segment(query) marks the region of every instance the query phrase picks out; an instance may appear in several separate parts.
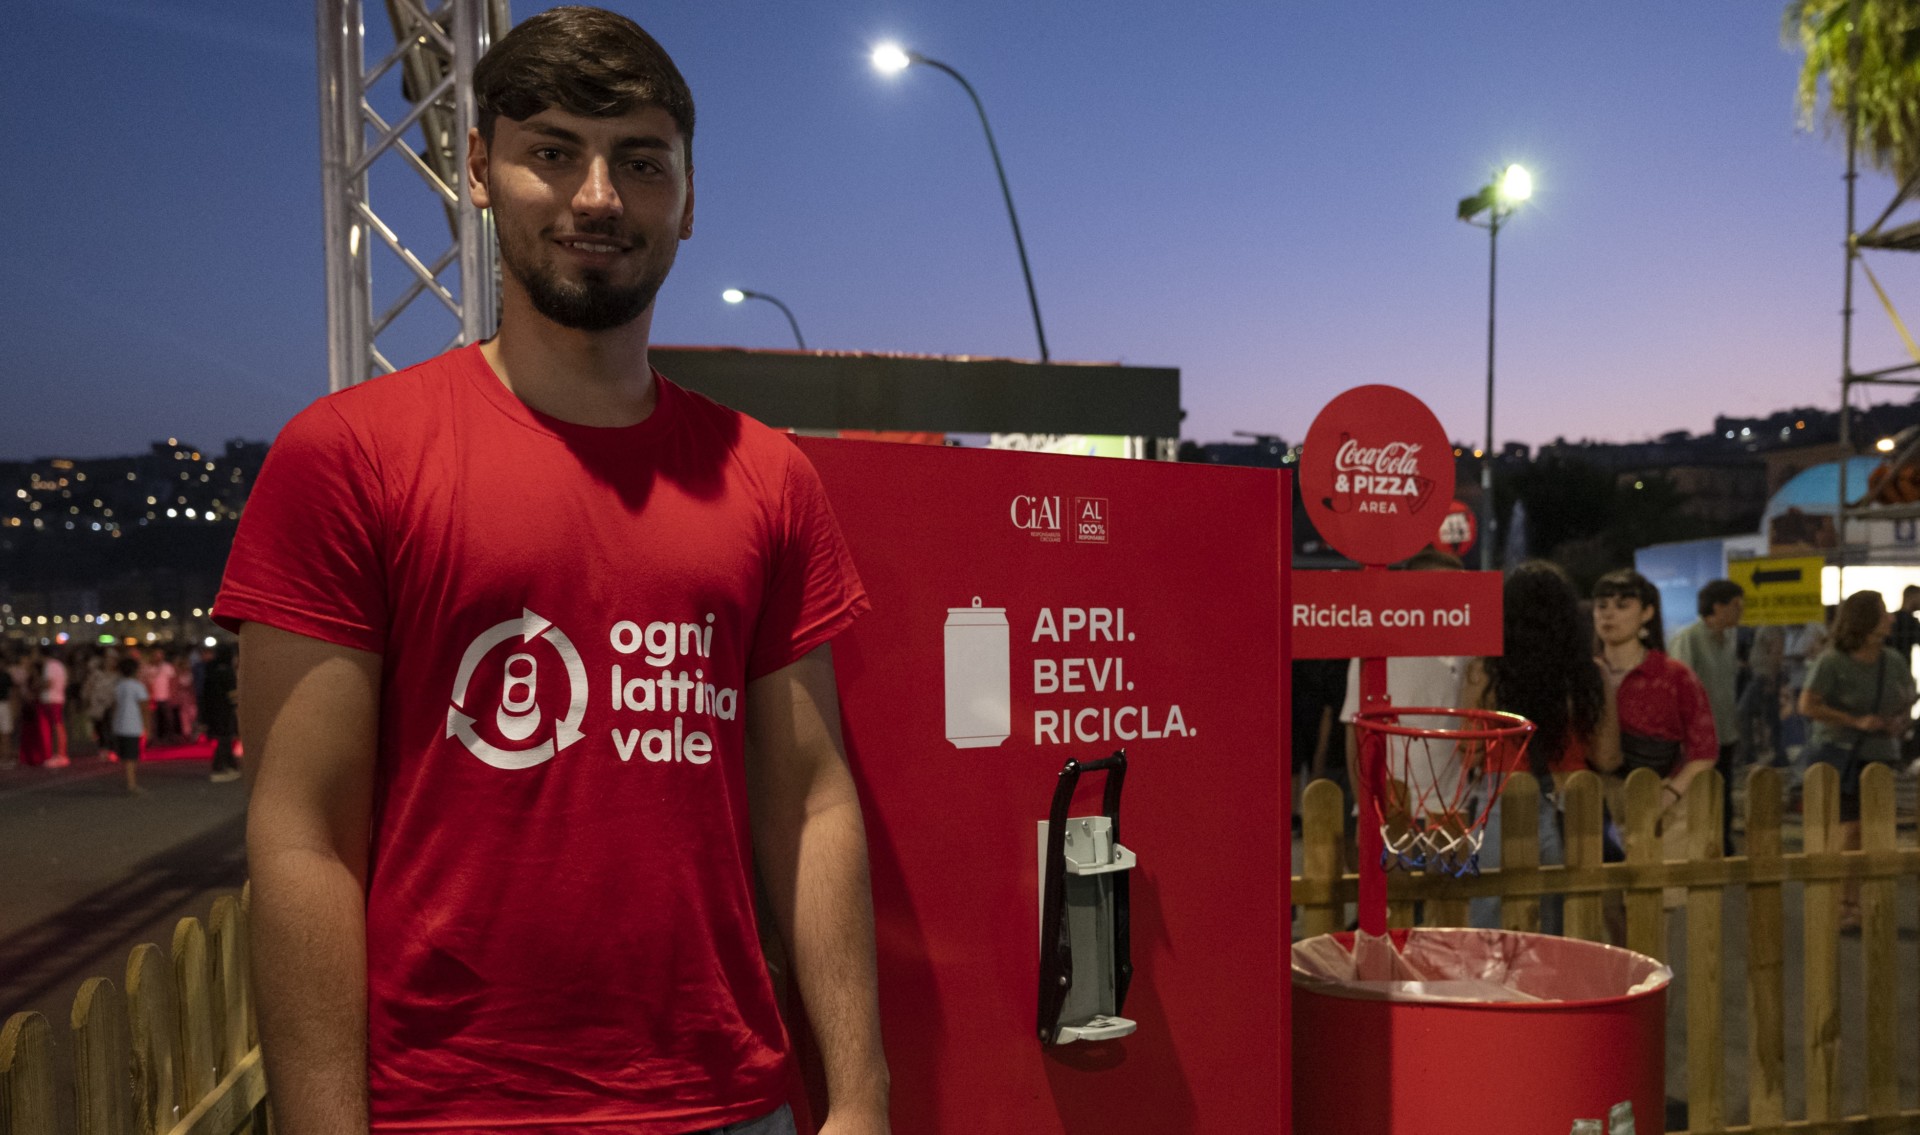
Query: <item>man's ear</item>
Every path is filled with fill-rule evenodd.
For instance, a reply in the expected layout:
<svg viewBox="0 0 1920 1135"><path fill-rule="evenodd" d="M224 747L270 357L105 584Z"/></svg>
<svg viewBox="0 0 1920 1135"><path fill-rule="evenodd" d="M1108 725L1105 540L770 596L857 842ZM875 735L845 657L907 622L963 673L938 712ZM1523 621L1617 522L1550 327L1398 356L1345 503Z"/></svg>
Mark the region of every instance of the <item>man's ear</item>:
<svg viewBox="0 0 1920 1135"><path fill-rule="evenodd" d="M680 233L680 240L690 239L693 233L695 202L693 171L690 167L687 173L687 190Z"/></svg>
<svg viewBox="0 0 1920 1135"><path fill-rule="evenodd" d="M487 186L489 167L489 156L486 142L477 128L470 128L467 137L468 148L465 169L469 197L475 207L485 209L490 207L490 196Z"/></svg>

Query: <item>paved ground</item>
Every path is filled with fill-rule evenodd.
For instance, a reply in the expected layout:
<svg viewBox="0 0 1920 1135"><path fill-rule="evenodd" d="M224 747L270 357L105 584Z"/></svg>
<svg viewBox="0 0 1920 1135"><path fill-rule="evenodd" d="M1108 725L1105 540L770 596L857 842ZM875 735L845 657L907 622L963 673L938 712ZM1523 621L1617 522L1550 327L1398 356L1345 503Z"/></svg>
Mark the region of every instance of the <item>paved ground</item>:
<svg viewBox="0 0 1920 1135"><path fill-rule="evenodd" d="M90 976L108 976L123 989L125 958L142 941L169 948L175 924L185 916L205 918L215 897L243 885L244 782L209 783L207 760L144 761L139 775L148 795L126 795L119 766L84 757L65 770L19 769L0 771L0 1019L22 1009L43 1013L52 1024L59 1066L71 1067L68 1014L79 987ZM71 1109L64 1084L60 1093L63 1109Z"/></svg>

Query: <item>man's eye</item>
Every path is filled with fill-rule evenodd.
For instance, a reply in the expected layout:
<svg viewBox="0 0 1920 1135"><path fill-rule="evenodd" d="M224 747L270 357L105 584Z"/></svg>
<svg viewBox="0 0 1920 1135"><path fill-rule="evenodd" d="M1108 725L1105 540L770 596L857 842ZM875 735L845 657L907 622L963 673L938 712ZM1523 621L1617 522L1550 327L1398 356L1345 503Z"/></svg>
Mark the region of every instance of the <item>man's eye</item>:
<svg viewBox="0 0 1920 1135"><path fill-rule="evenodd" d="M557 147L540 147L534 151L535 156L544 161L557 161L564 155Z"/></svg>

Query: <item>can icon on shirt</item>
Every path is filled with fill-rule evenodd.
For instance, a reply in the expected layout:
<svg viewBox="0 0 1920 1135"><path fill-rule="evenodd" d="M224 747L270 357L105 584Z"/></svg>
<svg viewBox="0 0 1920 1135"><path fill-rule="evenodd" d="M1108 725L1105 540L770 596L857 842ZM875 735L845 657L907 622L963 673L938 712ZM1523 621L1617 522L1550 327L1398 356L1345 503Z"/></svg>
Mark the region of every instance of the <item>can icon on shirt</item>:
<svg viewBox="0 0 1920 1135"><path fill-rule="evenodd" d="M999 746L1011 735L1010 631L1004 608L985 608L977 596L970 607L949 608L945 626L945 707L946 737L955 747L963 749Z"/></svg>

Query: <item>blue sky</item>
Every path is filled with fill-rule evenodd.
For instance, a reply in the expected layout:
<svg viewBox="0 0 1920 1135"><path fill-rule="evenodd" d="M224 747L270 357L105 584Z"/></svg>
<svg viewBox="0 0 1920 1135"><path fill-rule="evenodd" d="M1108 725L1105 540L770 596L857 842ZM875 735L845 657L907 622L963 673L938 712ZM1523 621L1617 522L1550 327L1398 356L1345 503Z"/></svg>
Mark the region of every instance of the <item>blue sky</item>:
<svg viewBox="0 0 1920 1135"><path fill-rule="evenodd" d="M1455 437L1478 440L1484 392L1487 236L1453 219L1453 204L1508 160L1530 165L1538 196L1501 234L1499 438L1637 437L1710 426L1712 415L1837 401L1844 156L1837 140L1795 128L1795 69L1772 5L1343 2L1330 4L875 0L613 4L651 29L676 57L698 100L698 226L659 302L656 342L784 347L791 337L777 309L719 302L728 285L779 295L817 348L1031 357L1035 344L1012 241L978 122L958 85L925 67L882 78L865 61L872 43L888 37L961 69L986 100L1018 205L1054 357L1180 367L1189 438L1212 441L1246 429L1299 438L1328 397L1359 382L1393 382L1427 399ZM10 13L0 55L10 175L0 180L6 313L0 320L0 457L128 452L155 438L265 437L326 388L313 9L301 0L43 0ZM445 241L438 214L384 171L374 192L417 244ZM1861 293L1860 366L1886 365L1904 356L1870 292ZM1920 298L1920 266L1875 262L1895 301ZM1877 213L1892 184L1869 174L1862 207ZM443 335L435 324L405 338L421 354Z"/></svg>

